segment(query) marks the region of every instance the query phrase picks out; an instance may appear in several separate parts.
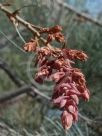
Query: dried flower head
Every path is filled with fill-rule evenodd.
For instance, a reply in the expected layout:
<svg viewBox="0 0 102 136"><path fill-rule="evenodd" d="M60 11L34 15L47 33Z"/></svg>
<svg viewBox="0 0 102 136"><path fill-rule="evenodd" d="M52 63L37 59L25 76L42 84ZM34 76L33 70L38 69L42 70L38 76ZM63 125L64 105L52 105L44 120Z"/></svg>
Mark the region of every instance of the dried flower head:
<svg viewBox="0 0 102 136"><path fill-rule="evenodd" d="M75 50L62 48L55 48L51 46L51 48L49 48L48 43L49 43L53 40L55 40L61 43L65 43L65 38L63 34L61 33L62 29L62 27L58 25L50 28L43 28L39 31L41 35L43 33L47 34L47 42L46 42L44 47L36 46L38 45L35 39L33 40L32 38L26 45L25 43L24 49L27 51L36 51L37 55L36 64L37 64L39 68L38 71L35 76L35 80L39 83L44 83L45 78L46 79L49 79L55 82L54 90L53 91L52 98L53 104L57 106L58 108L62 110L61 119L63 127L65 130L69 129L72 125L72 123L78 121L78 110L79 98L81 97L85 99L83 100L89 100L90 94L89 95L89 90L87 89L85 77L81 71L80 69L73 67L74 61L76 59L83 61L87 60L87 55L82 51Z"/></svg>

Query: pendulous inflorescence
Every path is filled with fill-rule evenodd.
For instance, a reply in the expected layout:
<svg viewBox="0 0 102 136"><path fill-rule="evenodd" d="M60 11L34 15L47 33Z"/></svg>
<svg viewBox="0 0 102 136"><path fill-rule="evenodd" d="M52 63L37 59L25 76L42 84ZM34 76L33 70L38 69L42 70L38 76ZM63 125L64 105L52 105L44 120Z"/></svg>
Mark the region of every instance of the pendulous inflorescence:
<svg viewBox="0 0 102 136"><path fill-rule="evenodd" d="M52 46L49 44L53 41L57 41L63 45L67 44L64 36L61 31L62 31L62 27L58 25L55 26L50 28L41 28L39 31L41 37L44 33L46 35L46 39L47 39L44 45L45 46L40 46L39 37L32 38L29 42L24 45L24 50L30 52L36 52L37 55L36 60L36 65L38 65L38 71L35 76L35 81L39 83L40 84L44 83L44 81L48 79L55 82L54 90L53 91L52 96L52 100L53 104L57 106L62 112L61 117L61 121L64 129L67 130L72 126L72 123L78 121L78 110L79 98L81 97L85 100L89 100L89 95L90 97L89 90L87 89L85 77L81 71L80 69L74 67L73 65L75 64L74 60L79 59L77 60L85 61L88 59L87 55L82 51L70 49L63 46L58 48Z"/></svg>

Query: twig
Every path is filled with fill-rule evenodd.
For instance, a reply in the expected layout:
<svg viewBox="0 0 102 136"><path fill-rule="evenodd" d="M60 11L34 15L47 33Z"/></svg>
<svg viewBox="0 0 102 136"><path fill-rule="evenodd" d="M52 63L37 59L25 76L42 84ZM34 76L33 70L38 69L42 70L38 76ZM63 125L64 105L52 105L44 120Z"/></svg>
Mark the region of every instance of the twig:
<svg viewBox="0 0 102 136"><path fill-rule="evenodd" d="M48 100L50 100L50 98L45 95L41 93L33 86L29 85L25 86L25 82L24 81L20 79L16 72L12 70L11 69L8 64L1 59L0 60L0 68L6 72L7 74L16 85L16 86L21 87L21 89L20 87L17 91L13 92L10 92L4 95L5 96L0 96L0 103L3 102L5 102L14 98L18 96L19 95L26 93L31 96L34 97L35 97L35 93L36 94L45 98Z"/></svg>
<svg viewBox="0 0 102 136"><path fill-rule="evenodd" d="M10 43L16 47L21 51L24 53L27 53L25 51L14 42L10 39L9 40L9 36L8 38L7 35L3 32L0 30L0 32Z"/></svg>
<svg viewBox="0 0 102 136"><path fill-rule="evenodd" d="M60 5L58 6L62 6L67 9L73 12L77 15L85 19L90 22L102 27L102 22L98 21L97 19L93 19L90 15L83 13L82 13L77 10L72 6L65 2L62 2L58 0L55 1Z"/></svg>
<svg viewBox="0 0 102 136"><path fill-rule="evenodd" d="M0 58L0 69L3 69L11 79L15 84L19 87L23 85L24 85L24 81L19 78L17 74L17 73L12 70L11 69L7 63L5 62Z"/></svg>
<svg viewBox="0 0 102 136"><path fill-rule="evenodd" d="M40 92L35 88L33 86L27 85L25 86L23 86L19 88L15 91L10 92L5 94L1 96L0 97L0 103L3 103L15 98L16 97L17 97L25 93L32 92L36 95L34 96L39 95L41 97L42 97L49 101L50 99L50 98Z"/></svg>
<svg viewBox="0 0 102 136"><path fill-rule="evenodd" d="M19 23L26 27L26 28L32 32L34 36L38 37L41 42L42 42L45 46L47 41L42 37L41 37L39 32L37 32L39 31L35 29L40 29L40 28L34 25L33 25L30 23L24 20L20 17L17 15L13 15L13 12L9 11L6 7L1 4L0 3L0 8L4 13L5 11L6 15L10 17L10 16L18 22L16 23ZM49 44L46 45L53 51L55 51L57 48L52 49L54 48Z"/></svg>
<svg viewBox="0 0 102 136"><path fill-rule="evenodd" d="M0 58L0 69L4 70L9 77L15 84L17 87L21 87L25 85L26 84L23 80L22 81L14 70L11 70L10 66L4 61ZM28 92L27 94L33 97L35 96L33 92Z"/></svg>
<svg viewBox="0 0 102 136"><path fill-rule="evenodd" d="M83 120L87 122L88 125L89 123L89 125L93 123L95 124L99 124L102 125L102 122L100 121L93 120L88 118L89 117L86 117L79 113L79 117Z"/></svg>
<svg viewBox="0 0 102 136"><path fill-rule="evenodd" d="M7 102L9 100L13 99L18 96L28 92L30 87L26 86L22 86L24 87L19 88L15 91L10 92L12 91L5 93L7 94L3 94L1 97L0 95L0 103Z"/></svg>
<svg viewBox="0 0 102 136"><path fill-rule="evenodd" d="M5 37L3 38L0 37L0 50L8 46L8 41ZM17 33L13 33L13 35L9 35L11 34L7 35L7 36L10 41L12 41L12 39L14 39L18 36ZM18 29L22 32L23 32L27 29L23 28Z"/></svg>
<svg viewBox="0 0 102 136"><path fill-rule="evenodd" d="M34 32L32 33L39 37L40 36L39 32L35 29L34 24L33 26L28 22L24 20L20 17L17 15L14 16L14 17L18 22L19 23L20 23L26 27L32 32ZM8 15L11 15L11 17L13 12L9 11L6 7L1 4L0 5L0 9Z"/></svg>
<svg viewBox="0 0 102 136"><path fill-rule="evenodd" d="M12 136L23 136L21 134L12 129L7 125L2 122L0 122L0 136L9 136L7 135Z"/></svg>

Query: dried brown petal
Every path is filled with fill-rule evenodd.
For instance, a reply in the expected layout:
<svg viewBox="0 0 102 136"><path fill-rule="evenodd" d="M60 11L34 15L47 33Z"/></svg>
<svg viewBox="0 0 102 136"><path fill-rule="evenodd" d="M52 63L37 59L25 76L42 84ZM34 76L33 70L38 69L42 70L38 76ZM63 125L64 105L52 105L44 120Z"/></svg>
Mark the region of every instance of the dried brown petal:
<svg viewBox="0 0 102 136"><path fill-rule="evenodd" d="M55 35L54 33L55 40L61 43L65 43L65 38L63 34L61 33L56 33Z"/></svg>
<svg viewBox="0 0 102 136"><path fill-rule="evenodd" d="M74 94L70 96L76 103L77 104L79 104L79 99L77 95Z"/></svg>
<svg viewBox="0 0 102 136"><path fill-rule="evenodd" d="M50 28L40 28L42 29L38 32L42 33L46 33L51 34L56 33L62 31L62 27L58 25L55 26Z"/></svg>
<svg viewBox="0 0 102 136"><path fill-rule="evenodd" d="M88 89L86 89L82 95L83 98L88 101L90 97L90 94Z"/></svg>
<svg viewBox="0 0 102 136"><path fill-rule="evenodd" d="M42 47L38 50L38 54L42 56L42 57L51 55L51 50L47 47Z"/></svg>
<svg viewBox="0 0 102 136"><path fill-rule="evenodd" d="M63 127L65 130L68 130L72 125L73 120L73 116L65 110L65 111L62 112L61 119Z"/></svg>
<svg viewBox="0 0 102 136"><path fill-rule="evenodd" d="M67 101L67 99L62 99L62 101L60 103L60 108L62 108L66 105Z"/></svg>
<svg viewBox="0 0 102 136"><path fill-rule="evenodd" d="M24 50L28 52L35 51L36 51L37 47L37 45L38 45L36 40L31 39L29 42L24 45Z"/></svg>
<svg viewBox="0 0 102 136"><path fill-rule="evenodd" d="M64 77L65 73L63 72L57 72L53 74L49 77L54 81L57 82L62 78Z"/></svg>
<svg viewBox="0 0 102 136"><path fill-rule="evenodd" d="M83 61L87 60L88 56L82 51L75 50L69 49L62 49L63 53L65 58L72 59L78 59Z"/></svg>
<svg viewBox="0 0 102 136"><path fill-rule="evenodd" d="M75 111L75 107L72 105L71 104L68 108L68 109L70 113L74 113Z"/></svg>

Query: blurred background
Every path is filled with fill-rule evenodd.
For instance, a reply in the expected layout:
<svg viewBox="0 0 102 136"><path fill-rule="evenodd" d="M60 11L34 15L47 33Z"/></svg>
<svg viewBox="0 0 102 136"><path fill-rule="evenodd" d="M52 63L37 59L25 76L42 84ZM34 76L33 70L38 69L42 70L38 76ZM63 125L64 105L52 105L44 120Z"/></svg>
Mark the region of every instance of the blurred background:
<svg viewBox="0 0 102 136"><path fill-rule="evenodd" d="M64 132L64 131L61 125L60 118L60 111L54 109L46 99L33 98L27 95L21 97L10 103L0 104L0 122L4 123L10 127L14 131L24 136L102 136L102 0L21 0L0 0L0 3L10 3L11 5L9 9L13 11L17 9L21 8L19 15L24 19L36 25L46 27L53 26L58 24L63 26L63 32L65 36L68 43L67 47L68 47L85 51L88 54L89 58L87 62L76 61L76 67L81 68L86 77L88 87L91 93L91 97L89 102L85 102L82 100L80 100L79 109L80 114L79 120L77 124L73 124L72 128L68 132ZM32 36L30 32L25 28L20 25L16 31L14 27L5 14L0 9L0 98L4 94L11 91L16 90L19 86L12 81L7 74L7 70L3 70L2 65L3 63L6 68L4 69L9 69L15 73L16 73L16 77L26 83L26 85L33 84L33 77L37 70L33 65L34 54L27 54L22 51L23 46L25 41L27 42ZM54 86L48 82L45 84L37 87L41 92L50 97L52 92L51 93L51 89Z"/></svg>

